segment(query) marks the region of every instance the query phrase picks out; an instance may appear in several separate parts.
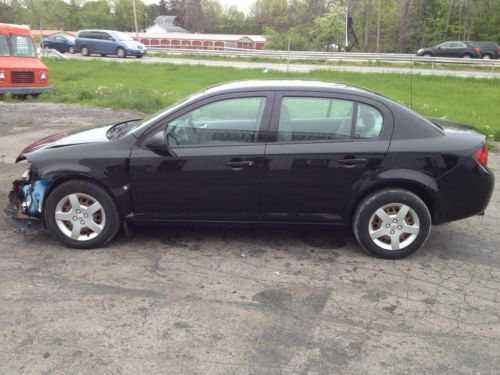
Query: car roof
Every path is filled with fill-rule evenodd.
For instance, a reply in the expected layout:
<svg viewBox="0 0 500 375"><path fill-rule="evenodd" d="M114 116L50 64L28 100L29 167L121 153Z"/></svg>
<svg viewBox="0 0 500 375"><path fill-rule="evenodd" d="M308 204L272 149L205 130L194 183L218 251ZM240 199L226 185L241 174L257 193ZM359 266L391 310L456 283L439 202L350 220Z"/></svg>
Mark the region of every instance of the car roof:
<svg viewBox="0 0 500 375"><path fill-rule="evenodd" d="M78 33L83 32L102 32L115 33L120 32L115 30L99 29L81 29L83 30L79 30Z"/></svg>
<svg viewBox="0 0 500 375"><path fill-rule="evenodd" d="M212 86L204 90L204 94L211 95L235 92L250 91L268 91L273 90L296 91L306 91L329 92L367 96L374 96L383 97L382 95L368 90L340 83L312 80L288 79L261 79L257 80L249 80L235 81Z"/></svg>

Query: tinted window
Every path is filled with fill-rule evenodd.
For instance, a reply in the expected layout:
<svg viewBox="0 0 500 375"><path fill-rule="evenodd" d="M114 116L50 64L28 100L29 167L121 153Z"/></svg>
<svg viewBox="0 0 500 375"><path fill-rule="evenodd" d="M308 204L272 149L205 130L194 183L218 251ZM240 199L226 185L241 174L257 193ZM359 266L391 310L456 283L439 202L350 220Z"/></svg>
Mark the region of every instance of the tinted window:
<svg viewBox="0 0 500 375"><path fill-rule="evenodd" d="M83 31L79 33L78 36L78 37L83 38L89 38L91 37L91 33L86 31Z"/></svg>
<svg viewBox="0 0 500 375"><path fill-rule="evenodd" d="M166 140L170 146L207 145L222 144L242 144L255 142L257 139L257 134L262 118L266 101L266 98L260 97L247 98L229 99L207 104L179 117L167 124L166 128L162 129L165 133Z"/></svg>
<svg viewBox="0 0 500 375"><path fill-rule="evenodd" d="M452 47L452 43L450 42L446 42L441 44L437 47L445 48L449 48Z"/></svg>
<svg viewBox="0 0 500 375"><path fill-rule="evenodd" d="M354 102L344 100L324 98L300 97L286 97L282 99L280 113L277 141L282 142L294 142L339 139L347 139L351 138L352 119L354 106Z"/></svg>
<svg viewBox="0 0 500 375"><path fill-rule="evenodd" d="M377 138L380 134L382 129L383 121L383 117L381 113L375 108L371 106L359 103L357 112L355 134L355 138L364 139Z"/></svg>
<svg viewBox="0 0 500 375"><path fill-rule="evenodd" d="M5 36L0 34L0 56L10 56L10 52L7 40Z"/></svg>
<svg viewBox="0 0 500 375"><path fill-rule="evenodd" d="M98 38L99 38L103 40L112 40L113 38L112 36L105 32L100 32L99 31L97 39Z"/></svg>

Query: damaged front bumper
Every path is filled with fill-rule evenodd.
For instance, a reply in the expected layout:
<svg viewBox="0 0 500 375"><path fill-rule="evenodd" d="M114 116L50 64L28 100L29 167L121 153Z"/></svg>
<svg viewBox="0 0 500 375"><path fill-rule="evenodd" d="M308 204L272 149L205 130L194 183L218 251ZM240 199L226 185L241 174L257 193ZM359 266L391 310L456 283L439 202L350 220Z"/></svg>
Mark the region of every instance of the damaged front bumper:
<svg viewBox="0 0 500 375"><path fill-rule="evenodd" d="M26 230L38 230L43 229L42 216L42 208L45 194L51 183L47 180L38 178L28 170L21 179L15 180L11 191L9 194L9 201L8 205L4 210L6 221L12 226L17 229Z"/></svg>

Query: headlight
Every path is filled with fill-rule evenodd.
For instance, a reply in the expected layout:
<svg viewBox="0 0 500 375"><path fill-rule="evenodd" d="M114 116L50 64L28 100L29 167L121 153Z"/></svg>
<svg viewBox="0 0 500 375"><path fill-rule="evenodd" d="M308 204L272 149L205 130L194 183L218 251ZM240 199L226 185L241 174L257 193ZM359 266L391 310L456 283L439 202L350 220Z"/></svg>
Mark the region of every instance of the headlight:
<svg viewBox="0 0 500 375"><path fill-rule="evenodd" d="M24 180L29 181L30 173L30 168L27 168L23 174L22 173L21 179Z"/></svg>
<svg viewBox="0 0 500 375"><path fill-rule="evenodd" d="M4 80L5 78L5 73L1 71L0 72L0 80Z"/></svg>
<svg viewBox="0 0 500 375"><path fill-rule="evenodd" d="M416 52L419 53L420 53L424 50L422 49L420 49Z"/></svg>
<svg viewBox="0 0 500 375"><path fill-rule="evenodd" d="M45 72L40 72L40 80L43 81L47 79L47 73Z"/></svg>

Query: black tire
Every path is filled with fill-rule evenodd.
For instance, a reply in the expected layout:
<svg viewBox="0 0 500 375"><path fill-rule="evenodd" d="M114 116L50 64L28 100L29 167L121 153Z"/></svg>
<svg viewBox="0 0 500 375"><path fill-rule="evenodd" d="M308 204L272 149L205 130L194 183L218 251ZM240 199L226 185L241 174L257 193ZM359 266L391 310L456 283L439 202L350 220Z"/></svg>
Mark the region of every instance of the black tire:
<svg viewBox="0 0 500 375"><path fill-rule="evenodd" d="M492 59L493 57L492 55L487 53L487 54L482 55L482 59Z"/></svg>
<svg viewBox="0 0 500 375"><path fill-rule="evenodd" d="M363 199L358 205L355 211L352 224L354 234L362 249L368 253L382 258L393 259L402 258L407 256L421 248L426 241L430 233L431 227L431 218L429 210L424 202L416 195L408 190L395 188L377 191ZM403 231L399 232L401 221L393 223L393 219L398 220L396 209L398 205L410 207L408 213L403 220L405 226L414 225L419 228L417 233L413 234L408 234ZM387 215L391 222L387 228L385 222L379 218L375 212L381 208L395 213ZM386 235L373 239L370 235L370 230L376 231L376 229L389 231ZM385 248L379 245L392 247L392 237L397 238L395 244L403 239L401 243L402 248L390 249ZM407 222L409 219L414 220L413 224ZM407 239L408 244L404 244Z"/></svg>
<svg viewBox="0 0 500 375"><path fill-rule="evenodd" d="M136 58L140 59L141 57L142 59L143 55L136 55Z"/></svg>
<svg viewBox="0 0 500 375"><path fill-rule="evenodd" d="M116 50L116 55L120 58L126 58L127 56L126 52L122 47L118 47Z"/></svg>
<svg viewBox="0 0 500 375"><path fill-rule="evenodd" d="M86 57L90 56L90 51L87 46L82 46L80 51L81 51L82 56Z"/></svg>
<svg viewBox="0 0 500 375"><path fill-rule="evenodd" d="M467 54L463 54L462 57L463 58L469 59L474 57L470 54L466 53Z"/></svg>
<svg viewBox="0 0 500 375"><path fill-rule="evenodd" d="M64 244L69 247L80 249L90 249L104 246L114 238L120 229L120 216L116 206L111 196L102 188L96 184L91 182L80 180L72 180L63 183L55 188L48 197L44 209L44 219L48 228L56 238ZM84 195L92 198L101 205L100 214L103 210L104 221L102 231L93 238L81 240L73 239L68 235L63 232L59 226L62 222L56 220L56 211L58 204L68 196L73 194ZM79 217L76 221L91 220L81 217L84 213L78 213ZM72 226L71 219L64 224ZM70 215L74 215L73 211L69 211ZM83 229L81 233L88 229Z"/></svg>
<svg viewBox="0 0 500 375"><path fill-rule="evenodd" d="M427 52L422 55L424 57L433 57L433 55L431 53Z"/></svg>
<svg viewBox="0 0 500 375"><path fill-rule="evenodd" d="M74 48L75 47L70 46L72 47L69 47L68 51L70 54L74 54L75 53Z"/></svg>
<svg viewBox="0 0 500 375"><path fill-rule="evenodd" d="M101 54L100 53L101 57L106 57L106 54Z"/></svg>

